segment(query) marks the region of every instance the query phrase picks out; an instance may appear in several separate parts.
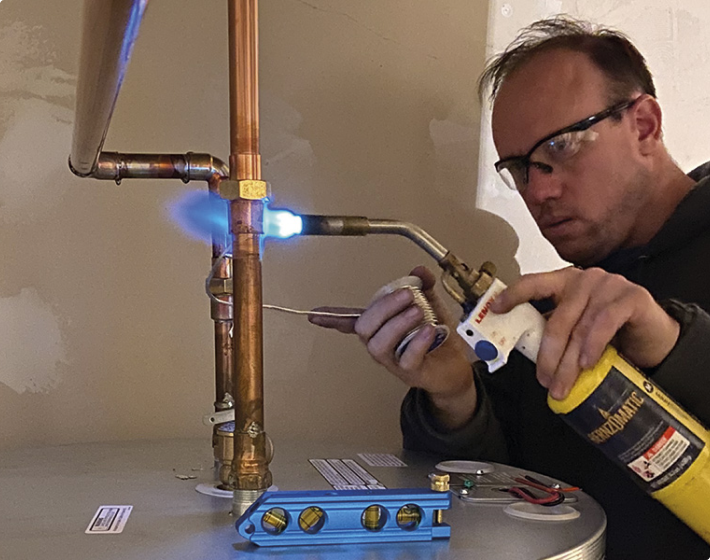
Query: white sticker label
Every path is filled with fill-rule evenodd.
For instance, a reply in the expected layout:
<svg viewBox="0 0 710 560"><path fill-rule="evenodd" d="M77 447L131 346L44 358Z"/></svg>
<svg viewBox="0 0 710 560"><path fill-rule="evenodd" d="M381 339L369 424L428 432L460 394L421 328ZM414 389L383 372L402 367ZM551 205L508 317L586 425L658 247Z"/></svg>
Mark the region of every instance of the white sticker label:
<svg viewBox="0 0 710 560"><path fill-rule="evenodd" d="M653 480L662 474L673 465L678 458L683 454L691 443L682 435L676 431L673 427L669 427L661 437L654 444L650 449L627 465L646 482Z"/></svg>
<svg viewBox="0 0 710 560"><path fill-rule="evenodd" d="M382 453L359 453L358 455L368 466L387 467L406 467L406 464L394 455Z"/></svg>
<svg viewBox="0 0 710 560"><path fill-rule="evenodd" d="M343 459L343 463L369 485L377 485L379 484L378 480L374 478L371 474L359 465L358 463L351 459Z"/></svg>
<svg viewBox="0 0 710 560"><path fill-rule="evenodd" d="M85 534L118 534L122 532L131 513L133 506L127 505L105 505L99 507L97 511L86 530Z"/></svg>
<svg viewBox="0 0 710 560"><path fill-rule="evenodd" d="M310 459L309 461L330 484L337 490L351 490L382 489L386 488L380 482L361 466L351 459Z"/></svg>

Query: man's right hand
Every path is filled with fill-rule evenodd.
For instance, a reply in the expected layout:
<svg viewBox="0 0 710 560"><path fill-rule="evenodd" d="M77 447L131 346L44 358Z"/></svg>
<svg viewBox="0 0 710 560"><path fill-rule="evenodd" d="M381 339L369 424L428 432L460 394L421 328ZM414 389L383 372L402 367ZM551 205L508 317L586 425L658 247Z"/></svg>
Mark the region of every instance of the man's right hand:
<svg viewBox="0 0 710 560"><path fill-rule="evenodd" d="M409 386L425 390L430 397L433 413L441 424L450 429L461 427L472 417L476 407L476 390L465 344L455 332L455 324L445 306L434 290L435 278L432 272L424 267L417 267L410 274L421 278L423 283L422 291L429 301L440 322L448 324L452 332L443 344L431 352L426 352L433 342L435 333L432 325L425 325L410 342L399 360L395 359L395 349L399 342L423 320L423 312L414 304L412 291L405 289L399 289L374 301L364 310L321 307L312 311L362 312L358 319L339 318L310 315L308 321L320 326L358 335L373 359Z"/></svg>

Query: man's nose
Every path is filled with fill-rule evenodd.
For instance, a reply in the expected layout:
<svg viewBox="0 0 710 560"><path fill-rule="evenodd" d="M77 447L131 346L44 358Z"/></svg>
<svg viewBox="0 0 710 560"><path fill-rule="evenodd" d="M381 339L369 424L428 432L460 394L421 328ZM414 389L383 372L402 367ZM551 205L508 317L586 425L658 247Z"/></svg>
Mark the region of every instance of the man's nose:
<svg viewBox="0 0 710 560"><path fill-rule="evenodd" d="M558 198L562 192L562 182L558 173L550 168L541 168L534 165L531 165L528 171L528 182L523 197L528 204L538 205L543 203L549 199Z"/></svg>

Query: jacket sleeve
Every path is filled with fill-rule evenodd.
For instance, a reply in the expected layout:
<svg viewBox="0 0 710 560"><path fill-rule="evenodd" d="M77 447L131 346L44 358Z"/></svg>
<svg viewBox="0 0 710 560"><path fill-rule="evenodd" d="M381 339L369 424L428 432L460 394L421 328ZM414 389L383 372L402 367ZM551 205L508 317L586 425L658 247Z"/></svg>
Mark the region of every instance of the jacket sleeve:
<svg viewBox="0 0 710 560"><path fill-rule="evenodd" d="M674 348L659 366L648 372L653 380L682 407L697 418L706 427L710 426L710 315L697 305L681 303L675 300L660 302L665 311L680 323L681 329L679 338Z"/></svg>
<svg viewBox="0 0 710 560"><path fill-rule="evenodd" d="M482 362L478 362L472 366L478 401L476 411L468 424L456 430L447 430L438 424L431 412L431 406L427 393L420 389L410 389L402 404L400 417L404 449L429 453L445 458L455 458L475 460L486 460L505 463L508 459L505 441L501 428L493 412L490 399L477 371L481 367L486 368Z"/></svg>

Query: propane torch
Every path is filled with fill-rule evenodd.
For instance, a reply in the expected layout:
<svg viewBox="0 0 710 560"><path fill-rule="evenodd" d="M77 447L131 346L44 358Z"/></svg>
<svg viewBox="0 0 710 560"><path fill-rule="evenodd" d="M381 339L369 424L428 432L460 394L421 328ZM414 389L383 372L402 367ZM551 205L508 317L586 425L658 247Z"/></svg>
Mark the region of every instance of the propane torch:
<svg viewBox="0 0 710 560"><path fill-rule="evenodd" d="M635 482L654 498L658 500L705 540L710 543L710 432L662 390L627 361L608 345L599 362L582 373L566 398L557 401L548 395L547 405L582 437L630 475ZM285 238L297 235L346 236L363 236L373 234L400 235L413 241L432 257L442 270L442 284L449 295L463 307L463 316L456 331L493 373L507 362L511 351L515 349L536 363L546 319L528 302L502 314L489 312L492 302L507 286L496 277L496 266L485 261L478 270L473 269L417 225L402 221L351 216L297 215L287 210L267 209L263 216L266 237Z"/></svg>
<svg viewBox="0 0 710 560"><path fill-rule="evenodd" d="M548 395L547 405L582 437L597 448L622 469L651 496L659 501L710 544L710 432L624 358L608 345L599 362L591 368L583 371L567 397L557 400ZM536 363L546 319L529 303L518 305L508 313L498 314L489 312L492 302L507 286L495 277L496 267L487 261L477 270L472 269L420 228L410 223L391 220L371 220L364 217L303 215L301 235L355 236L373 234L396 234L409 238L431 255L443 270L442 283L447 292L463 307L464 315L457 328L458 335L475 351L478 358L486 362L491 373L504 366L512 349L516 349Z"/></svg>

